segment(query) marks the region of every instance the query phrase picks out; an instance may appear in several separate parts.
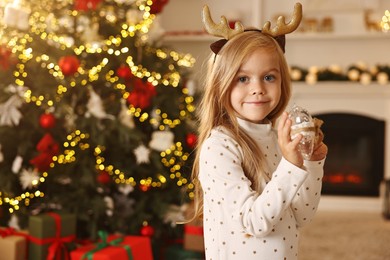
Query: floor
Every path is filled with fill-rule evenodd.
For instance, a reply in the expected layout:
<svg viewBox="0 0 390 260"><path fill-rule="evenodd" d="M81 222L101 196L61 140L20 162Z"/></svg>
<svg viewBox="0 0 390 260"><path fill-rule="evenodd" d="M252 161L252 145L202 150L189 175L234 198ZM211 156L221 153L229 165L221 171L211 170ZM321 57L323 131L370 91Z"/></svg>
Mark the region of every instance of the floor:
<svg viewBox="0 0 390 260"><path fill-rule="evenodd" d="M299 260L390 260L390 220L385 219L381 213L365 211L339 211L319 210L311 223L307 226L301 229Z"/></svg>

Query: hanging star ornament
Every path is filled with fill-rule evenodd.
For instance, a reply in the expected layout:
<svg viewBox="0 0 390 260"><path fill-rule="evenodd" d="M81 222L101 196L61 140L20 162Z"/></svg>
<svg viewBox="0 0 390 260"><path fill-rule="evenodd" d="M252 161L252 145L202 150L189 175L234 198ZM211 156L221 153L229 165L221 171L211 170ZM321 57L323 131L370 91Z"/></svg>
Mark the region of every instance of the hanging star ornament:
<svg viewBox="0 0 390 260"><path fill-rule="evenodd" d="M141 145L137 147L134 151L134 153L136 157L137 164L148 163L150 162L149 156L150 154L150 150L142 144Z"/></svg>
<svg viewBox="0 0 390 260"><path fill-rule="evenodd" d="M121 99L121 110L118 116L120 122L125 126L131 129L133 129L135 128L135 124L133 119L133 115L130 113L128 108L126 105L126 101L123 99Z"/></svg>
<svg viewBox="0 0 390 260"><path fill-rule="evenodd" d="M105 110L104 109L103 102L98 94L91 88L90 89L89 94L90 92L90 97L87 104L88 113L87 117L89 115L91 115L99 119L103 119L106 118L110 119L114 119L115 118L111 115L107 114Z"/></svg>
<svg viewBox="0 0 390 260"><path fill-rule="evenodd" d="M152 133L151 141L149 143L149 147L153 149L161 152L166 150L170 148L174 143L174 134L170 131L161 131L157 130Z"/></svg>
<svg viewBox="0 0 390 260"><path fill-rule="evenodd" d="M173 227L175 227L178 222L182 222L185 221L185 213L188 207L188 204L184 204L180 206L178 205L173 205L173 204L169 206L164 216L164 223L168 223Z"/></svg>
<svg viewBox="0 0 390 260"><path fill-rule="evenodd" d="M4 125L11 126L17 126L19 123L22 117L22 115L19 109L22 105L23 101L22 100L19 96L15 94L10 97L7 101L1 104L0 105L0 126L6 126Z"/></svg>
<svg viewBox="0 0 390 260"><path fill-rule="evenodd" d="M23 169L20 175L20 182L22 186L22 187L25 191L28 187L30 189L37 184L38 184L39 180L39 176L37 172L31 169Z"/></svg>
<svg viewBox="0 0 390 260"><path fill-rule="evenodd" d="M134 187L132 185L128 184L122 184L124 185L119 185L118 189L122 194L127 195L133 191L134 189Z"/></svg>

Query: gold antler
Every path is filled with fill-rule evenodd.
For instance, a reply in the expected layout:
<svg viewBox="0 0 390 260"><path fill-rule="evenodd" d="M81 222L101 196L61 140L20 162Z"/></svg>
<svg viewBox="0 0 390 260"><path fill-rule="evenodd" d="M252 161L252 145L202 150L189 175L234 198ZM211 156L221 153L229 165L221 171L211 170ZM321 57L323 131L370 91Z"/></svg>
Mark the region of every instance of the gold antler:
<svg viewBox="0 0 390 260"><path fill-rule="evenodd" d="M297 29L301 21L302 17L302 6L300 3L296 3L294 7L294 9L293 16L291 20L287 25L285 22L285 17L281 16L277 19L277 24L274 28L270 29L271 24L269 21L265 23L262 29L262 32L272 36L275 37L280 35L284 35L292 32Z"/></svg>
<svg viewBox="0 0 390 260"><path fill-rule="evenodd" d="M202 16L202 20L205 28L208 33L215 36L220 36L226 39L227 40L231 39L232 37L244 31L244 27L243 26L240 22L236 22L234 28L235 29L231 29L228 24L226 17L222 16L221 15L221 20L219 24L215 24L211 17L209 8L206 4L203 9Z"/></svg>

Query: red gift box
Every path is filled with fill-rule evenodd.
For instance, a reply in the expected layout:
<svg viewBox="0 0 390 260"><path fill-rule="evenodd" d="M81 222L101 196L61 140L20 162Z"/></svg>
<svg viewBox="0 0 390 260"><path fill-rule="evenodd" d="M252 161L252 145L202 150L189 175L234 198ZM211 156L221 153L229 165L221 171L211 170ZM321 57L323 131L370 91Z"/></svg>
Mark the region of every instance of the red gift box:
<svg viewBox="0 0 390 260"><path fill-rule="evenodd" d="M81 260L85 259L100 260L122 259L145 260L153 260L150 240L148 237L134 236L125 236L111 235L106 238L102 238L107 240L100 243L83 246L71 252L71 260ZM101 237L103 236L99 234Z"/></svg>

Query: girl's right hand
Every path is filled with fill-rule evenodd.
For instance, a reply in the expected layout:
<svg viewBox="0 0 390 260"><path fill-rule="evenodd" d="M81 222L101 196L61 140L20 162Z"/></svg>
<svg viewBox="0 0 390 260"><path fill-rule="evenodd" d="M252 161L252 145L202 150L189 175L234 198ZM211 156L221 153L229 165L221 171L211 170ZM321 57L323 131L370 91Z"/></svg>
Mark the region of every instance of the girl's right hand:
<svg viewBox="0 0 390 260"><path fill-rule="evenodd" d="M280 118L278 124L278 143L284 158L291 163L301 168L303 167L303 158L301 154L298 149L299 143L303 136L299 134L299 135L292 140L290 134L292 122L288 117L288 113L284 112Z"/></svg>

